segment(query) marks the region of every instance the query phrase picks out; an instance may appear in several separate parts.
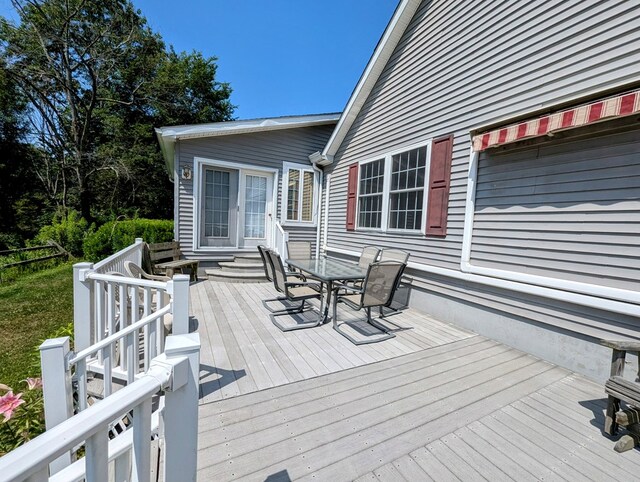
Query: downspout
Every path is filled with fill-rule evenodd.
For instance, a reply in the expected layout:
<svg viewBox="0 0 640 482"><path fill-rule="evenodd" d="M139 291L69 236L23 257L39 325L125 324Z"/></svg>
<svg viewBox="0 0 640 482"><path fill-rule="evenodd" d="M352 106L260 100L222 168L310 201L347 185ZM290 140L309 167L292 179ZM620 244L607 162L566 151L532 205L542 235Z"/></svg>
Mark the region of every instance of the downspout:
<svg viewBox="0 0 640 482"><path fill-rule="evenodd" d="M325 215L323 219L323 238L324 240L323 251L326 256L327 251L328 237L328 222L329 214L330 192L330 187L332 175L330 172L325 175L326 181L325 190L326 194L325 207Z"/></svg>
<svg viewBox="0 0 640 482"><path fill-rule="evenodd" d="M466 273L471 272L470 261L471 250L475 209L476 183L477 179L479 152L475 152L471 146L470 151L469 169L468 173L466 201L464 222L462 250L461 255L461 271Z"/></svg>
<svg viewBox="0 0 640 482"><path fill-rule="evenodd" d="M323 191L324 175L324 171L317 166L315 162L312 162L312 166L314 170L319 174L319 185L317 201L317 210L316 235L316 239L315 258L319 258L320 252L320 220L322 212L322 201Z"/></svg>

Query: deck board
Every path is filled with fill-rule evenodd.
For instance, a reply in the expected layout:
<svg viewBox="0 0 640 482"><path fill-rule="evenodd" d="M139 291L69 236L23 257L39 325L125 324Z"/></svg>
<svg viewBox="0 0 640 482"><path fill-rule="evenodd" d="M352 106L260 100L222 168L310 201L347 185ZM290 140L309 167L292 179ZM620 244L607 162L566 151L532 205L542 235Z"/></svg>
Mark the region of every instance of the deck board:
<svg viewBox="0 0 640 482"><path fill-rule="evenodd" d="M233 285L206 281L192 286L192 313L197 318L203 346L199 422L198 480L439 480L599 480L608 479L631 480L640 470L638 450L623 454L612 452L613 441L601 434L605 395L600 385L527 354L408 309L388 317L403 328L394 339L373 345L355 346L326 325L284 333L273 325L261 300L276 296L267 284ZM360 314L341 310L340 319L355 320Z"/></svg>

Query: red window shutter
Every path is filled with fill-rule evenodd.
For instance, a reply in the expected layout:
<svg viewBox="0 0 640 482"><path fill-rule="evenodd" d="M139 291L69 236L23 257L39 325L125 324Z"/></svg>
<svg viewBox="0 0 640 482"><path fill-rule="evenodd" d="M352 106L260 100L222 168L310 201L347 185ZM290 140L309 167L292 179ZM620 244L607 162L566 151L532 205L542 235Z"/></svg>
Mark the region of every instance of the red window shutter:
<svg viewBox="0 0 640 482"><path fill-rule="evenodd" d="M446 236L447 219L450 184L453 140L453 134L433 141L430 165L427 217L426 235L431 236Z"/></svg>
<svg viewBox="0 0 640 482"><path fill-rule="evenodd" d="M356 209L357 203L358 170L358 164L356 163L349 166L348 180L347 199L346 228L348 230L355 230Z"/></svg>

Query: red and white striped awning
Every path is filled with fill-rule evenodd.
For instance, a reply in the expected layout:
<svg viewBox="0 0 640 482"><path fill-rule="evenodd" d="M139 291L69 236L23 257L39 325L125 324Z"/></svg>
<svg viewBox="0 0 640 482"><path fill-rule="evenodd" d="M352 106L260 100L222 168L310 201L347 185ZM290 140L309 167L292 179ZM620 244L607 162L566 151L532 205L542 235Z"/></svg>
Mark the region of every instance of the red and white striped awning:
<svg viewBox="0 0 640 482"><path fill-rule="evenodd" d="M543 117L526 121L477 135L473 137L473 151L482 151L488 148L506 144L529 138L546 135L557 131L574 128L618 117L632 115L640 112L640 90L630 93L559 112Z"/></svg>

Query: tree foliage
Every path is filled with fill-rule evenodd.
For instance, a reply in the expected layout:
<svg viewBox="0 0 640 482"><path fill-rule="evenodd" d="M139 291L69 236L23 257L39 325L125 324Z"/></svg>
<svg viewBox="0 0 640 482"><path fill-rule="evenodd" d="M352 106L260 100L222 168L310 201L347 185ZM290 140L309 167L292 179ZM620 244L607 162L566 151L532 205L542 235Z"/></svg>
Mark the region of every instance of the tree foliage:
<svg viewBox="0 0 640 482"><path fill-rule="evenodd" d="M30 110L28 117L29 139L36 149L30 165L48 198L54 206L79 209L86 220L105 220L124 213L156 217L171 216L172 192L153 131L154 126L230 120L234 111L229 99L231 92L230 85L216 81L216 58L207 58L199 53L177 53L149 28L143 15L127 0L12 0L20 20L16 24L2 18L0 25L0 52L9 80L14 83Z"/></svg>

